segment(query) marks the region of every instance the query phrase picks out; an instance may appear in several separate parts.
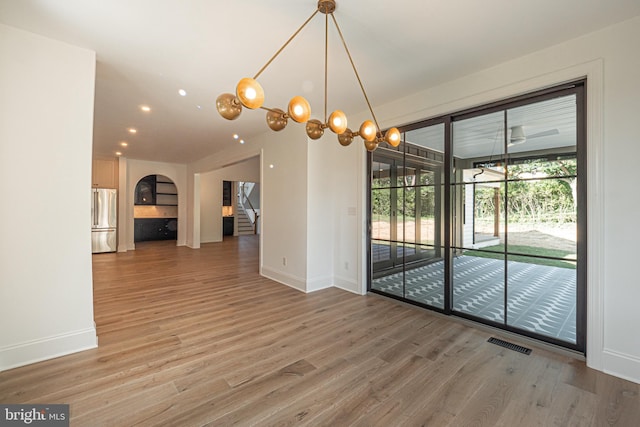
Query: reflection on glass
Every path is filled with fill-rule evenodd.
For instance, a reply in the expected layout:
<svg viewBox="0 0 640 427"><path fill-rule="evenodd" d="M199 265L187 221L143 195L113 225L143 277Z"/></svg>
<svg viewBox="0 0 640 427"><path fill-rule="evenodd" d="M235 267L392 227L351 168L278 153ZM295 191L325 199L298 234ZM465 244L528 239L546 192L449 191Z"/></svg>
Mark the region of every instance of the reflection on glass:
<svg viewBox="0 0 640 427"><path fill-rule="evenodd" d="M372 211L371 215L372 227L372 239L390 239L391 217L391 189L373 189L371 195L371 201Z"/></svg>
<svg viewBox="0 0 640 427"><path fill-rule="evenodd" d="M417 253L416 245L410 244L405 244L407 243L403 244L398 244L397 249L397 257L400 259L404 258L405 262L406 261L411 258L415 258L415 256Z"/></svg>
<svg viewBox="0 0 640 427"><path fill-rule="evenodd" d="M372 161L372 174L373 178L372 183L372 188L389 188L391 185L391 180L390 176L391 170L391 166L388 162L380 161Z"/></svg>
<svg viewBox="0 0 640 427"><path fill-rule="evenodd" d="M577 206L572 188L575 184L576 178L570 179L550 179L513 181L508 183L508 241L507 252L512 253L525 254L564 259L576 260L577 246Z"/></svg>
<svg viewBox="0 0 640 427"><path fill-rule="evenodd" d="M435 178L435 174L433 171L429 170L421 170L420 177L418 184L421 185L431 185L436 184Z"/></svg>
<svg viewBox="0 0 640 427"><path fill-rule="evenodd" d="M504 183L490 182L492 183L479 183L472 185L467 185L466 198L466 207L471 203L472 208L466 214L466 218L465 229L470 222L473 228L472 233L469 233L465 230L465 246L476 249L482 249L486 251L500 252L504 251L505 222L504 199Z"/></svg>
<svg viewBox="0 0 640 427"><path fill-rule="evenodd" d="M417 146L424 147L436 152L443 153L444 151L444 133L445 127L443 123L433 125L405 132L405 141L410 144Z"/></svg>
<svg viewBox="0 0 640 427"><path fill-rule="evenodd" d="M481 318L500 323L504 323L504 260L465 255L453 257L453 310L465 313Z"/></svg>
<svg viewBox="0 0 640 427"><path fill-rule="evenodd" d="M431 306L444 309L444 261L441 259L437 261L428 263L415 263L406 265L405 278L405 298ZM435 252L433 248L422 246L417 249L422 253ZM438 252L443 252L444 248L438 248Z"/></svg>
<svg viewBox="0 0 640 427"><path fill-rule="evenodd" d="M514 108L507 110L507 150L510 154L518 156L525 152L540 152L544 150L555 149L565 147L575 152L577 132L577 119L576 96L572 94Z"/></svg>
<svg viewBox="0 0 640 427"><path fill-rule="evenodd" d="M416 230L417 242L425 244L435 245L436 231L436 216L435 218L436 202L435 187L431 186L419 188L420 195L418 208L419 210L418 220L416 222Z"/></svg>
<svg viewBox="0 0 640 427"><path fill-rule="evenodd" d="M395 221L395 233L392 237L392 240L404 241L405 237L405 222L406 218L405 209L406 209L404 200L405 200L407 189L403 188L395 190L397 200L395 204L395 210L392 209L392 221L396 220Z"/></svg>
<svg viewBox="0 0 640 427"><path fill-rule="evenodd" d="M576 344L576 323L577 319L576 302L577 276L576 271L576 262L558 261L553 265L540 265L539 259L528 257L520 257L509 256L507 268L508 273L507 304L507 324L532 332Z"/></svg>
<svg viewBox="0 0 640 427"><path fill-rule="evenodd" d="M504 178L501 174L503 170L504 156L504 111L497 112L453 122L453 150L455 172L453 178L455 183L470 182L476 182L476 178L486 181L500 180ZM496 176L489 176L491 174Z"/></svg>
<svg viewBox="0 0 640 427"><path fill-rule="evenodd" d="M407 242L416 242L416 187L406 187L404 190L404 233L403 240Z"/></svg>
<svg viewBox="0 0 640 427"><path fill-rule="evenodd" d="M378 263L382 261L387 261L391 260L391 243L387 241L373 240L371 249L372 259L372 263Z"/></svg>
<svg viewBox="0 0 640 427"><path fill-rule="evenodd" d="M404 168L404 174L402 178L403 182L400 184L406 187L413 186L417 185L416 184L416 172L417 174L416 168L408 166Z"/></svg>
<svg viewBox="0 0 640 427"><path fill-rule="evenodd" d="M414 132L408 132L399 148L403 157L397 151L380 148L374 152L372 165L374 182L371 195L372 215L372 289L406 298L419 298L422 303L444 309L444 274L442 270L442 247L443 224L442 220L443 176L444 123Z"/></svg>
<svg viewBox="0 0 640 427"><path fill-rule="evenodd" d="M404 271L401 269L390 269L379 272L374 269L371 286L372 289L401 297L404 295ZM380 263L391 258L392 251L396 251L396 245L389 242L379 241L373 241L371 250L373 263Z"/></svg>

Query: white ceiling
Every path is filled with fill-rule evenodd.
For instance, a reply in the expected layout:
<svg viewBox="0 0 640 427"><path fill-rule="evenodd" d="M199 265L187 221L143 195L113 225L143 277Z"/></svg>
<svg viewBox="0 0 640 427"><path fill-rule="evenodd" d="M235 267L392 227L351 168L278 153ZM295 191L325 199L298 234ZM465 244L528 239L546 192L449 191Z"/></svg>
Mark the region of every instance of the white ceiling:
<svg viewBox="0 0 640 427"><path fill-rule="evenodd" d="M238 133L251 145L251 138L267 130L263 111L245 110L236 121L225 121L215 110L215 99L220 93L233 91L240 77L253 76L316 8L316 0L245 0L239 1L193 0L0 0L0 22L97 52L94 154L111 156L120 149L128 158L186 163L220 151L234 142L230 135ZM640 14L640 0L455 0L337 0L336 16L373 107L438 84L578 36ZM259 78L266 92L266 106L285 108L290 97L301 94L310 100L315 118L322 118L324 86L324 15L319 14ZM342 108L349 116L366 110L366 104L334 30L330 27L329 110ZM139 105L150 105L151 113L140 112ZM139 129L136 135L127 134L129 126ZM123 149L117 144L125 139L130 145ZM187 97L178 96L178 89L186 89Z"/></svg>

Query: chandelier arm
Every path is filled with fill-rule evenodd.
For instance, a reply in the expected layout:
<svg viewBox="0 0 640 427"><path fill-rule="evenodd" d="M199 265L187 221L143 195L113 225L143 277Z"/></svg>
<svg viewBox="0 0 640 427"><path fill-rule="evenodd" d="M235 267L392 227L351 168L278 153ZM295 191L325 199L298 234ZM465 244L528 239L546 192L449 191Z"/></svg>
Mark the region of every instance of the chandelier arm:
<svg viewBox="0 0 640 427"><path fill-rule="evenodd" d="M261 74L275 59L286 47L300 32L315 16L320 10L316 10L298 29L270 59L256 74L254 77L254 80L258 78Z"/></svg>
<svg viewBox="0 0 640 427"><path fill-rule="evenodd" d="M263 106L260 107L260 109L271 112L276 113L280 113L275 108L271 108ZM283 114L286 115L286 114L287 113Z"/></svg>
<svg viewBox="0 0 640 427"><path fill-rule="evenodd" d="M335 25L339 35L349 59L365 99L376 126L378 134L380 132L380 128L376 117L359 75L347 45L340 28L335 17L333 13L331 13L331 16Z"/></svg>

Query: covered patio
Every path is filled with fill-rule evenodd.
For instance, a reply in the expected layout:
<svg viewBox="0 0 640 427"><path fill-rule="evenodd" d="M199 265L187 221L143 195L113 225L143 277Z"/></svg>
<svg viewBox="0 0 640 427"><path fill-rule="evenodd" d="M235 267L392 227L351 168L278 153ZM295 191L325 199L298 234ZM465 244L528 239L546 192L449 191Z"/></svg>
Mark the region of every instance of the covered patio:
<svg viewBox="0 0 640 427"><path fill-rule="evenodd" d="M507 325L519 328L572 343L576 343L576 269L547 266L509 260L506 264L506 275L508 279L507 298ZM504 303L505 263L501 260L462 255L453 258L453 310L504 324ZM444 261L440 260L427 265L411 268L371 280L373 289L438 308L444 308Z"/></svg>

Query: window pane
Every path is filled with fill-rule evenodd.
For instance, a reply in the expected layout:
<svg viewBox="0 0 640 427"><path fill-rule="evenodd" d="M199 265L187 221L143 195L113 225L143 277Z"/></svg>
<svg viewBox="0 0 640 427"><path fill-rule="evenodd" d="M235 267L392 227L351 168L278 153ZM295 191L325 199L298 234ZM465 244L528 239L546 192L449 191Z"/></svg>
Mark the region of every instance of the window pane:
<svg viewBox="0 0 640 427"><path fill-rule="evenodd" d="M575 262L558 262L554 265L540 265L539 259L528 257L522 257L508 256L507 301L508 312L506 324L539 334L569 342L576 343L576 299L577 279Z"/></svg>
<svg viewBox="0 0 640 427"><path fill-rule="evenodd" d="M508 183L508 223L507 252L512 253L550 257L564 259L575 260L577 251L577 205L574 198L576 178L565 179L522 180Z"/></svg>
<svg viewBox="0 0 640 427"><path fill-rule="evenodd" d="M577 118L576 95L564 96L509 109L507 113L507 151L511 156L521 157L524 152L548 153L552 150L559 152L575 152L577 137Z"/></svg>
<svg viewBox="0 0 640 427"><path fill-rule="evenodd" d="M453 310L500 323L504 323L504 259L494 259L465 255L453 257Z"/></svg>
<svg viewBox="0 0 640 427"><path fill-rule="evenodd" d="M391 237L390 233L391 225L391 190L387 189L373 189L371 193L372 239L382 239L389 240Z"/></svg>
<svg viewBox="0 0 640 427"><path fill-rule="evenodd" d="M410 144L430 149L431 152L444 153L444 132L445 128L443 123L433 125L405 132L405 141Z"/></svg>
<svg viewBox="0 0 640 427"><path fill-rule="evenodd" d="M435 179L435 174L433 171L427 170L422 169L420 172L420 177L418 183L418 185L431 185L436 184Z"/></svg>
<svg viewBox="0 0 640 427"><path fill-rule="evenodd" d="M408 187L404 189L404 235L403 240L406 242L416 242L416 187ZM402 237L400 234L398 238Z"/></svg>
<svg viewBox="0 0 640 427"><path fill-rule="evenodd" d="M384 261L391 261L391 242L387 241L376 240L372 242L372 246L371 250L372 258L372 263L376 264Z"/></svg>
<svg viewBox="0 0 640 427"><path fill-rule="evenodd" d="M416 216L418 218L416 222L417 230L416 236L419 243L432 245L436 245L436 196L435 191L436 187L432 186L420 187L418 189L420 195L419 206L419 210Z"/></svg>
<svg viewBox="0 0 640 427"><path fill-rule="evenodd" d="M503 163L505 142L504 137L504 111L493 113L453 122L453 142L452 146L454 159L454 171L453 182L457 183L468 182L475 182L480 179L485 182L503 179L504 167Z"/></svg>
<svg viewBox="0 0 640 427"><path fill-rule="evenodd" d="M391 185L391 180L390 176L391 170L391 164L387 162L375 160L372 163L372 174L373 178L372 183L372 188L389 188Z"/></svg>
<svg viewBox="0 0 640 427"><path fill-rule="evenodd" d="M442 309L444 308L444 261L441 259L435 262L423 263L414 263L406 266L405 277L405 297L410 300ZM418 248L421 253L426 254L431 253L432 257L436 253L444 253L444 248L437 248L437 250L431 247L422 246Z"/></svg>

